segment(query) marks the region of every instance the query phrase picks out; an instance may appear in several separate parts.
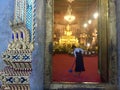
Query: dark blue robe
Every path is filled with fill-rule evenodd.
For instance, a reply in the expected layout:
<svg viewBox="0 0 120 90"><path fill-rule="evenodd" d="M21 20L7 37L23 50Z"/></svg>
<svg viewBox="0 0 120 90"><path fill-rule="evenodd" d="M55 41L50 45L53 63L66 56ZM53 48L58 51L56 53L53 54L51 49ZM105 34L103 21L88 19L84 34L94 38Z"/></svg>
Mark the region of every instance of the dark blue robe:
<svg viewBox="0 0 120 90"><path fill-rule="evenodd" d="M75 72L80 72L85 71L83 59L83 55L82 55L81 51L77 52L76 53L76 59Z"/></svg>

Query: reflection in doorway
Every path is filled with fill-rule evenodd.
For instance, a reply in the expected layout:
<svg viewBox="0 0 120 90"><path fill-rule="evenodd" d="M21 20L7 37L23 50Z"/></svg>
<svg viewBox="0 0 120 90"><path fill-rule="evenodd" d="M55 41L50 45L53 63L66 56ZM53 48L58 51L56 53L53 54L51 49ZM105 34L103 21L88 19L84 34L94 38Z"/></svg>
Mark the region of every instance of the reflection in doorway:
<svg viewBox="0 0 120 90"><path fill-rule="evenodd" d="M97 37L98 27L98 11L97 5L98 7L98 1L96 0L54 0L54 17L53 44L53 52L54 52L53 56L52 65L52 81L59 82L101 82L99 73L98 72L98 41ZM71 68L73 61L74 63L75 58L73 54L73 52L72 45L76 45L75 46L83 49L84 51L83 56L85 67L85 71L81 73L82 74L78 77L77 77L73 74L75 73L74 71L75 65L73 68L73 72L69 72L70 67Z"/></svg>

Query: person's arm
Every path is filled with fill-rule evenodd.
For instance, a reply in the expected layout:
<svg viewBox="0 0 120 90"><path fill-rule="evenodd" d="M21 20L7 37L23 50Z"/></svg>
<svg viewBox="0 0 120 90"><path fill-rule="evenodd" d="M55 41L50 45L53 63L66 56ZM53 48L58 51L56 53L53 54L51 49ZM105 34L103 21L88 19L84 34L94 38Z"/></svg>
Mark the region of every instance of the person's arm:
<svg viewBox="0 0 120 90"><path fill-rule="evenodd" d="M84 50L80 48L79 47L79 52L80 50L82 54L84 54Z"/></svg>
<svg viewBox="0 0 120 90"><path fill-rule="evenodd" d="M73 53L76 58L76 49L74 49Z"/></svg>

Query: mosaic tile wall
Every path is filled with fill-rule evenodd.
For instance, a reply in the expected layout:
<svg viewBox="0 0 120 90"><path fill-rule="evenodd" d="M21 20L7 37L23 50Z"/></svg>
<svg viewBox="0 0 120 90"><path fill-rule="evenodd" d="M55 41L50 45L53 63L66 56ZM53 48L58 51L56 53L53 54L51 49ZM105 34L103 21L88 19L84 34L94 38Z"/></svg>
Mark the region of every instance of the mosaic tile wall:
<svg viewBox="0 0 120 90"><path fill-rule="evenodd" d="M46 29L45 24L45 0L36 0L36 5L37 3L36 9L37 17L36 21L37 19L37 28L35 32L35 48L33 52L33 55L32 68L33 66L32 71L33 71L30 77L30 86L31 90L43 90L44 85L43 87L43 85L44 81L43 83L44 78L43 73L44 75L44 56L45 40L45 27Z"/></svg>
<svg viewBox="0 0 120 90"><path fill-rule="evenodd" d="M8 44L11 40L12 38L11 37L11 33L12 35L11 29L9 25L9 19L10 21L13 17L14 11L14 0L9 0L6 2L3 0L1 0L0 3L0 70L4 68L5 65L1 57L1 55L7 48Z"/></svg>

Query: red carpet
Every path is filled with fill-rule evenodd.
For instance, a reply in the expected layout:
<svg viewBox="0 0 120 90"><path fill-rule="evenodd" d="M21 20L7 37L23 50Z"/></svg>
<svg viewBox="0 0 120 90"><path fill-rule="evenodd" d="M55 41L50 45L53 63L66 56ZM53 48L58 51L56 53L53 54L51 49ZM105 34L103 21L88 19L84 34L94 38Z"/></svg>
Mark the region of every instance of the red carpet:
<svg viewBox="0 0 120 90"><path fill-rule="evenodd" d="M98 73L98 57L96 56L84 56L84 60L85 70L86 71L82 72L80 76L75 76L73 71L72 73L68 72L68 71L72 65L73 61L74 61L74 57L66 54L55 54L54 56L53 54L53 58L52 67L53 65L52 69L53 67L52 72L52 81L57 82L101 82L100 77L100 75Z"/></svg>

